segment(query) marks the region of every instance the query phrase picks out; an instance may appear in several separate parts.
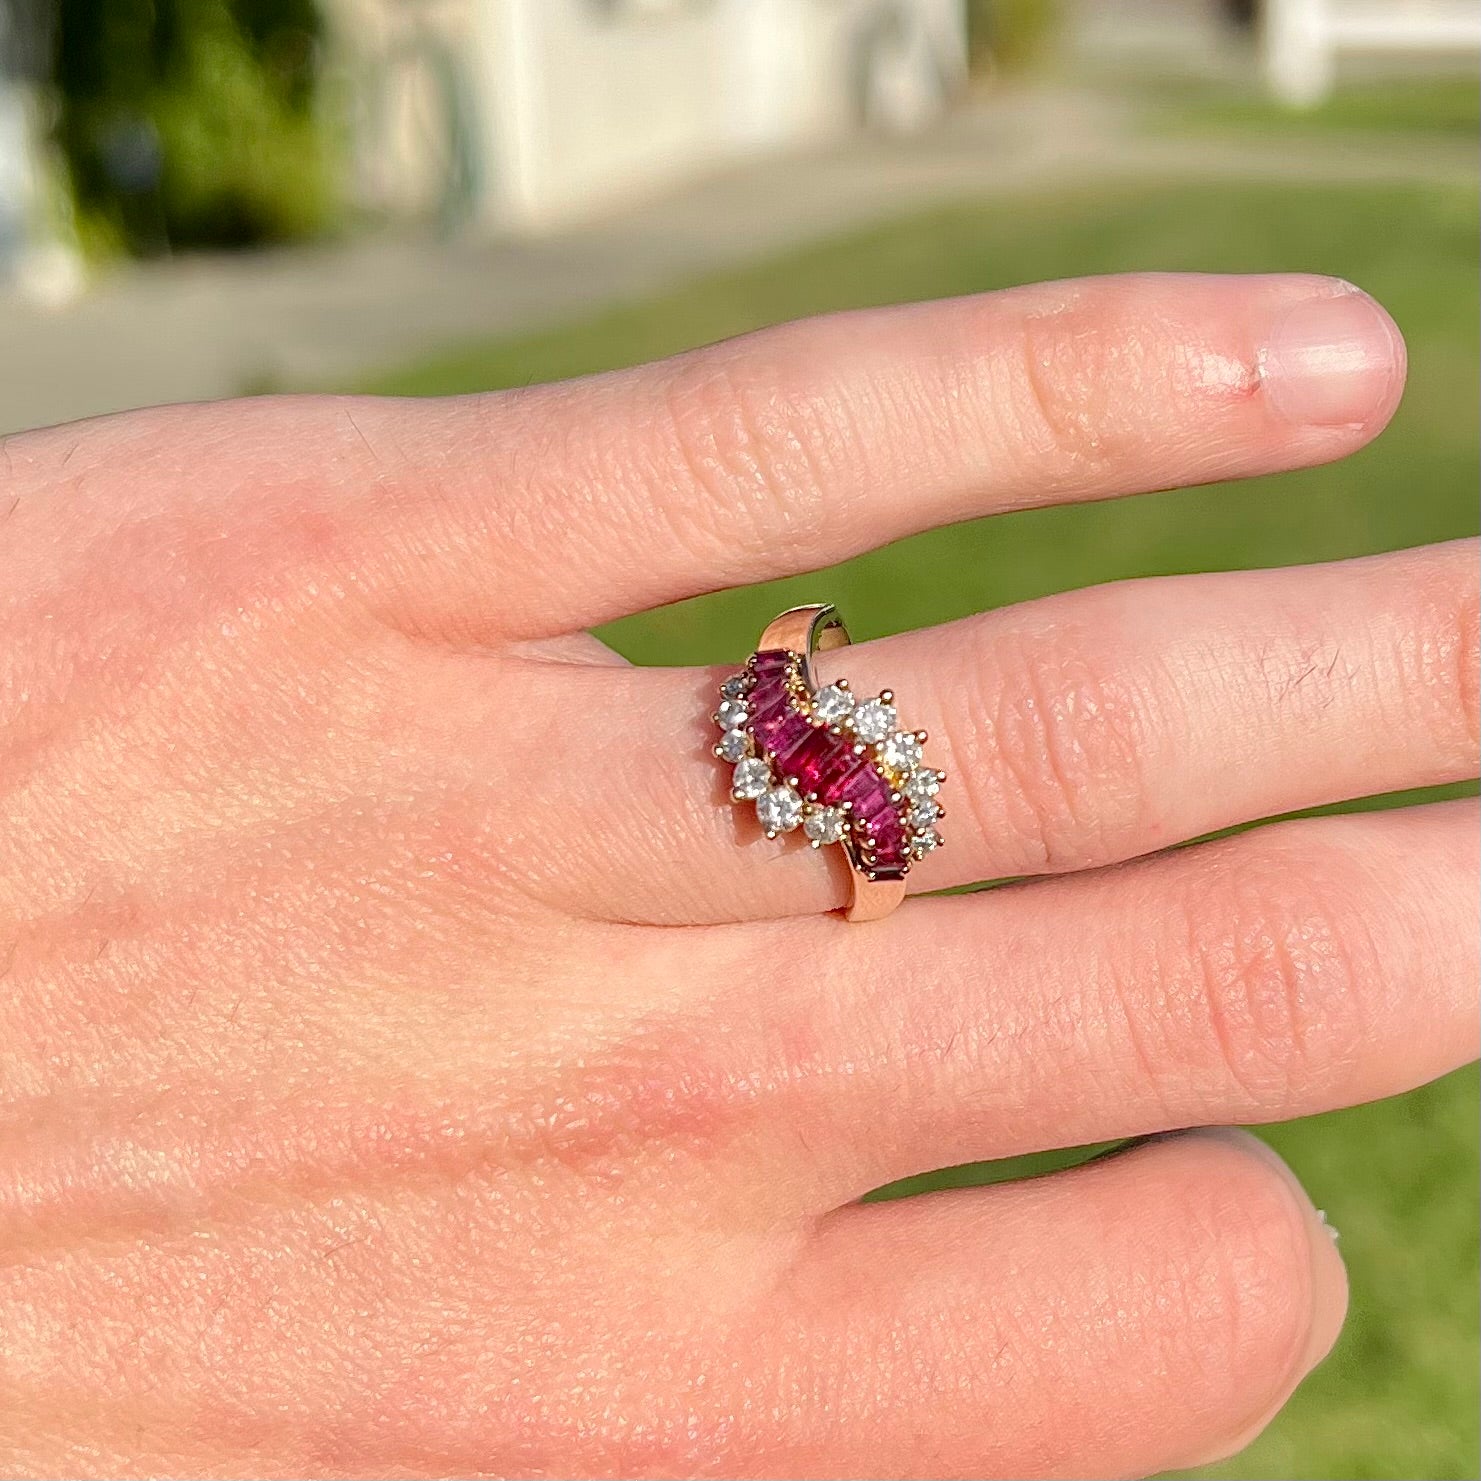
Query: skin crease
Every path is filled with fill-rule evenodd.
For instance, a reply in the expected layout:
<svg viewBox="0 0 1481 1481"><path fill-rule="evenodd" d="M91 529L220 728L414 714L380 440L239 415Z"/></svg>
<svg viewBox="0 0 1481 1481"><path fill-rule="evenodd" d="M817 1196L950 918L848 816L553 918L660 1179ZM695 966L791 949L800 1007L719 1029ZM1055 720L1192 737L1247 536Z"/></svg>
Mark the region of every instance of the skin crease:
<svg viewBox="0 0 1481 1481"><path fill-rule="evenodd" d="M437 403L299 397L145 411L0 442L0 1471L23 1476L1132 1476L1213 1458L1251 1439L1337 1338L1347 1293L1336 1249L1292 1175L1242 1132L1178 1132L1035 1182L861 1206L861 1194L906 1172L1057 1145L1286 1117L1403 1091L1475 1053L1477 841L1470 803L1273 825L1224 841L1158 853L1193 836L1284 810L1476 772L1474 550L1458 544L1311 569L1163 579L1069 594L829 656L861 688L891 684L949 772L947 848L910 876L921 893L984 877L1035 876L980 895L913 900L884 923L846 926L839 861L760 834L728 800L708 721L721 671L631 670L580 628L701 590L819 566L921 527L1012 508L1296 466L1350 453L1383 428L1403 384L1402 342L1381 310L1333 279L1147 277L1052 285L796 324L660 364L557 387ZM1342 327L1341 355L1280 339L1291 323Z"/></svg>

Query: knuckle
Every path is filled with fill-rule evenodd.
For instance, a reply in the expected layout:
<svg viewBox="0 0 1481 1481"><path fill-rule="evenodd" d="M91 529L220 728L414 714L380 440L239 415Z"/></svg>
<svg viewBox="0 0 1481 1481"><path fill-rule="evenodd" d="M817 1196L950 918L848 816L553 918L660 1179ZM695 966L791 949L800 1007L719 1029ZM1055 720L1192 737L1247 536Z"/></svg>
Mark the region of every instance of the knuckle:
<svg viewBox="0 0 1481 1481"><path fill-rule="evenodd" d="M671 501L677 537L704 544L711 559L716 542L732 548L743 558L767 554L781 541L803 547L826 533L827 513L821 459L829 442L825 415L806 397L787 394L785 369L753 345L742 354L725 345L679 359L663 385L663 437L681 475L707 495L698 501L680 497Z"/></svg>
<svg viewBox="0 0 1481 1481"><path fill-rule="evenodd" d="M1162 368L1149 364L1147 317L1132 311L1132 306L1105 287L1092 298L1073 297L1044 311L1026 313L1009 339L1008 374L1019 432L1039 467L1046 464L1066 481L1078 482L1116 463L1131 450L1137 434L1128 421L1123 388L1152 372L1155 384L1167 380Z"/></svg>
<svg viewBox="0 0 1481 1481"><path fill-rule="evenodd" d="M1481 742L1481 594L1467 587L1454 622L1451 669L1454 676L1452 691L1458 711L1467 762L1474 761Z"/></svg>
<svg viewBox="0 0 1481 1481"><path fill-rule="evenodd" d="M1364 911L1354 903L1359 883L1337 850L1292 850L1278 841L1246 838L1212 852L1181 904L1183 939L1176 946L1187 962L1190 1017L1203 1026L1203 1037L1217 1067L1257 1111L1277 1111L1286 1106L1298 1085L1308 1097L1357 1049L1363 1036L1364 995L1377 975L1376 952L1362 925Z"/></svg>
<svg viewBox="0 0 1481 1481"><path fill-rule="evenodd" d="M1429 717L1432 735L1440 751L1460 764L1474 763L1477 747L1481 740L1481 673L1481 595L1474 587L1473 562L1467 562L1463 586L1458 590L1436 591L1426 604L1428 610L1414 626L1400 662L1400 676L1404 694L1412 705L1417 700Z"/></svg>
<svg viewBox="0 0 1481 1481"><path fill-rule="evenodd" d="M1050 871L1080 867L1116 856L1141 825L1147 809L1148 783L1143 760L1151 700L1129 676L1099 664L1089 656L1097 647L1071 627L1006 634L994 642L988 661L975 666L965 690L968 703L947 709L947 740L955 775L960 777L984 837L1002 837L1005 819L1016 844L1016 858L1004 861L1019 870Z"/></svg>
<svg viewBox="0 0 1481 1481"><path fill-rule="evenodd" d="M1376 618L1368 666L1378 677L1381 695L1400 713L1404 729L1429 746L1445 772L1474 767L1481 740L1481 597L1474 579L1475 542L1468 541L1402 556L1407 569L1397 609L1385 620Z"/></svg>
<svg viewBox="0 0 1481 1481"><path fill-rule="evenodd" d="M1203 1389L1249 1391L1252 1377L1261 1376L1275 1399L1296 1368L1310 1329L1312 1310L1310 1231L1304 1209L1278 1172L1250 1153L1231 1146L1204 1162L1202 1173L1184 1192L1172 1267L1180 1274L1175 1342L1180 1344L1179 1361L1167 1364L1171 1373L1195 1364ZM1269 1402L1257 1399L1251 1410L1262 1411Z"/></svg>

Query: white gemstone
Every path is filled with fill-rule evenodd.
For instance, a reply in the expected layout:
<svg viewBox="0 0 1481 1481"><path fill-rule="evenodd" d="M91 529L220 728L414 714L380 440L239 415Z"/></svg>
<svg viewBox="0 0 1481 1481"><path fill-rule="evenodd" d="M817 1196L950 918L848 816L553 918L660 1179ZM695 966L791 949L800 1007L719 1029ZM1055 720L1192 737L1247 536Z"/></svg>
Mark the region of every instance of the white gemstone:
<svg viewBox="0 0 1481 1481"><path fill-rule="evenodd" d="M911 842L911 848L914 855L918 858L922 857L932 851L940 845L941 839L937 833L931 831L916 835Z"/></svg>
<svg viewBox="0 0 1481 1481"><path fill-rule="evenodd" d="M921 744L914 734L906 732L894 732L881 746L879 752L880 759L888 769L897 772L908 772L920 763L923 754Z"/></svg>
<svg viewBox="0 0 1481 1481"><path fill-rule="evenodd" d="M820 844L830 844L838 842L843 838L846 825L846 816L841 809L834 807L821 807L809 812L803 821L803 831L809 839Z"/></svg>
<svg viewBox="0 0 1481 1481"><path fill-rule="evenodd" d="M854 696L847 690L835 685L829 685L818 690L813 699L813 712L816 718L826 724L832 725L842 721L853 711L855 704Z"/></svg>
<svg viewBox="0 0 1481 1481"><path fill-rule="evenodd" d="M880 699L870 699L856 706L852 713L850 723L859 739L867 743L876 743L885 739L895 728L897 717L896 708Z"/></svg>
<svg viewBox="0 0 1481 1481"><path fill-rule="evenodd" d="M740 699L744 697L747 691L747 684L743 675L735 675L725 680L721 686L721 694L726 699Z"/></svg>
<svg viewBox="0 0 1481 1481"><path fill-rule="evenodd" d="M738 762L747 756L749 749L749 738L745 731L738 730L725 731L717 747L718 752L723 759L730 762Z"/></svg>
<svg viewBox="0 0 1481 1481"><path fill-rule="evenodd" d="M754 800L761 797L771 786L771 772L767 762L760 758L749 758L740 761L733 774L732 790L737 799Z"/></svg>
<svg viewBox="0 0 1481 1481"><path fill-rule="evenodd" d="M756 799L756 812L762 827L769 833L778 833L794 830L802 819L802 800L789 786L772 787Z"/></svg>
<svg viewBox="0 0 1481 1481"><path fill-rule="evenodd" d="M727 699L720 704L715 719L722 729L730 730L739 729L745 726L749 718L749 709L743 701L735 699Z"/></svg>
<svg viewBox="0 0 1481 1481"><path fill-rule="evenodd" d="M925 801L935 796L939 790L943 777L941 773L925 767L904 780L902 789L906 797L915 802Z"/></svg>
<svg viewBox="0 0 1481 1481"><path fill-rule="evenodd" d="M913 806L908 815L910 826L916 830L929 830L941 814L941 809L934 801L926 800Z"/></svg>

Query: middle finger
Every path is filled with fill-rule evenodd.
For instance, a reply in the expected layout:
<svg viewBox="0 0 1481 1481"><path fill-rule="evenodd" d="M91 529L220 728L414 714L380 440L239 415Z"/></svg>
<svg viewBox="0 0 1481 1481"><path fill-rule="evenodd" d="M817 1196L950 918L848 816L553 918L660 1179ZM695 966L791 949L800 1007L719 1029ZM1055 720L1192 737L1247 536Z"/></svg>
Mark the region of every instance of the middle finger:
<svg viewBox="0 0 1481 1481"><path fill-rule="evenodd" d="M927 728L926 764L945 770L943 848L912 868L908 885L917 893L992 878L1071 871L1115 862L1243 822L1358 796L1460 780L1476 773L1478 627L1472 541L1314 567L1152 579L1086 589L819 656L819 682L845 675L860 696L894 688L902 726ZM838 907L848 898L847 868L839 849L808 850L798 833L767 841L751 811L728 799L730 769L711 754L718 671L572 669L570 708L604 718L595 740L583 729L581 763L550 763L577 815L615 817L620 843L606 826L567 836L563 875L583 910L618 920L672 924L811 914Z"/></svg>

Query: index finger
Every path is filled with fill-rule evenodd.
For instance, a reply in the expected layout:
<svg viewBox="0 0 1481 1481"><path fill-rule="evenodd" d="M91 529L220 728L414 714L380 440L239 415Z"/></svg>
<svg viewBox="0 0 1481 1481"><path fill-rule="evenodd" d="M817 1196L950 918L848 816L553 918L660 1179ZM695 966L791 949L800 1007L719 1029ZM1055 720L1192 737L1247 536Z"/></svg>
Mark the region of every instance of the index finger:
<svg viewBox="0 0 1481 1481"><path fill-rule="evenodd" d="M787 324L649 365L526 390L434 400L351 397L286 397L130 415L6 440L4 469L35 510L50 489L76 524L96 496L112 521L122 487L135 517L199 508L213 529L233 529L232 493L255 522L274 510L294 549L331 564L391 622L430 636L529 638L560 634L699 593L812 570L921 530L991 513L1239 477L1333 460L1360 448L1388 422L1403 388L1404 343L1384 309L1348 283L1323 277L1147 274L1045 284L955 300L855 311ZM7 559L18 559L23 521L7 520ZM37 536L48 551L56 544L54 521ZM94 468L110 475L91 493Z"/></svg>
<svg viewBox="0 0 1481 1481"><path fill-rule="evenodd" d="M411 595L421 625L442 617L461 627L498 592L499 611L484 614L516 637L570 630L706 591L811 570L923 529L990 513L1231 478L1328 461L1353 452L1384 426L1398 402L1404 374L1403 341L1388 314L1367 295L1336 279L1291 275L1250 277L1149 274L1043 284L965 299L849 312L777 327L651 365L497 398L471 397L416 411L383 402L373 416L395 426L403 457L437 455L427 477L436 515L424 537L438 543L413 564L430 579Z"/></svg>

